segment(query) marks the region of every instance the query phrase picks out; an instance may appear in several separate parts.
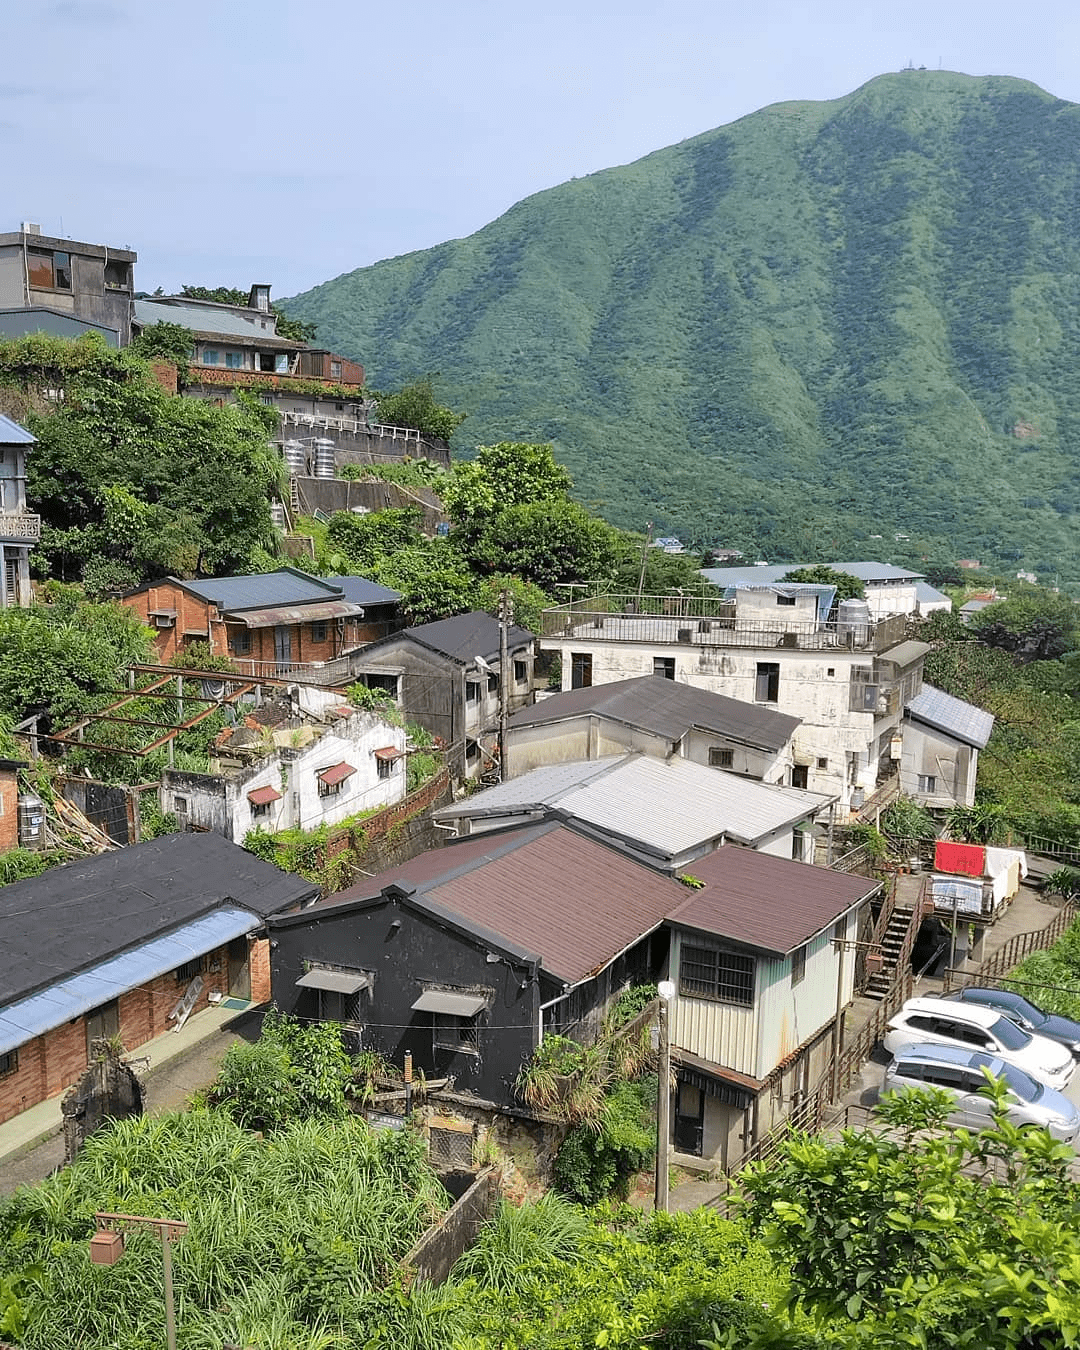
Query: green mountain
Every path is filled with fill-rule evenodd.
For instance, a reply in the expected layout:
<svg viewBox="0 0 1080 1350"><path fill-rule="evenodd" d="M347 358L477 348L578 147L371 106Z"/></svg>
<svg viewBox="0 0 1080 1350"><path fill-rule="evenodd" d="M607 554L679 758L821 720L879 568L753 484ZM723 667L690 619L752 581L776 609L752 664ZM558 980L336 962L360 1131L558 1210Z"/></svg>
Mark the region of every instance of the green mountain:
<svg viewBox="0 0 1080 1350"><path fill-rule="evenodd" d="M1080 107L1020 80L911 70L878 78L835 102L779 104L650 156L529 197L473 236L355 270L284 303L289 314L319 324L319 339L364 362L377 388L437 370L439 398L468 413L457 449L504 439L553 441L584 499L620 526L655 527L772 560L825 556L978 557L985 563L1017 561L1080 585Z"/></svg>

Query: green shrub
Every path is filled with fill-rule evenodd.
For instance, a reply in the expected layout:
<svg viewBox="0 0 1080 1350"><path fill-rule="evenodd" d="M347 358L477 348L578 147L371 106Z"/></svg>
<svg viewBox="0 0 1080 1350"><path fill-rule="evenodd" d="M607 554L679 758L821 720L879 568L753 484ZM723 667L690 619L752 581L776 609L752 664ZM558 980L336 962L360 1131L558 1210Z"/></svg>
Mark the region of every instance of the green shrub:
<svg viewBox="0 0 1080 1350"><path fill-rule="evenodd" d="M555 1159L554 1178L560 1191L583 1204L593 1204L613 1193L624 1194L633 1175L650 1165L655 1151L655 1141L652 1112L657 1089L655 1076L647 1076L639 1081L618 1084L604 1100L599 1129L582 1124L574 1127L568 1134Z"/></svg>

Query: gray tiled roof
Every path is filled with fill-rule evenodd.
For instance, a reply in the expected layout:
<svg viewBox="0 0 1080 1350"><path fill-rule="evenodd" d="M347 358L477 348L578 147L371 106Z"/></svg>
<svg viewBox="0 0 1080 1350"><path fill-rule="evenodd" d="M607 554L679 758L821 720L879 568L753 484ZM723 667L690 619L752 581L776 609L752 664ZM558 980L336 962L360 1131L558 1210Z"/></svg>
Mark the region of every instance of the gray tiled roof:
<svg viewBox="0 0 1080 1350"><path fill-rule="evenodd" d="M776 751L786 743L800 723L800 719L760 705L748 703L659 676L650 675L563 692L513 714L509 721L510 728L543 725L586 714L593 714L659 735L674 743L692 728L699 728L741 743Z"/></svg>
<svg viewBox="0 0 1080 1350"><path fill-rule="evenodd" d="M906 705L906 714L913 719L944 732L978 749L984 748L990 737L995 719L991 713L925 683L920 693Z"/></svg>
<svg viewBox="0 0 1080 1350"><path fill-rule="evenodd" d="M292 569L283 569L274 572L231 577L202 579L181 582L183 586L218 606L224 612L318 602L343 598L341 587L336 583L320 579Z"/></svg>
<svg viewBox="0 0 1080 1350"><path fill-rule="evenodd" d="M36 438L22 426L0 413L0 444L11 445L21 444L23 445L35 443Z"/></svg>
<svg viewBox="0 0 1080 1350"><path fill-rule="evenodd" d="M613 759L577 762L538 769L435 812L436 819L505 814L537 807L556 808L582 823L645 846L649 851L674 856L723 834L737 843L753 844L777 830L810 816L827 804L829 799L807 791L776 787L682 759L663 760L637 753Z"/></svg>

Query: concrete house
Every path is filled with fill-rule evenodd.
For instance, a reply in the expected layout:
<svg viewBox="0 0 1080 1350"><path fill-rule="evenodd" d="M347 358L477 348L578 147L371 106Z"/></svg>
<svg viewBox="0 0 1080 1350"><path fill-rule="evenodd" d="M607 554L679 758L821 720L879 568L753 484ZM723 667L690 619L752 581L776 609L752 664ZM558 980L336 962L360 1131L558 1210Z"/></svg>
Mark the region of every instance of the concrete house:
<svg viewBox="0 0 1080 1350"><path fill-rule="evenodd" d="M901 788L904 794L929 807L970 806L974 804L978 754L988 743L995 719L992 714L929 685L923 685L921 692L905 704L901 769Z"/></svg>
<svg viewBox="0 0 1080 1350"><path fill-rule="evenodd" d="M197 773L168 768L163 772L159 794L163 811L176 814L179 829L211 830L241 845L249 831L260 828L272 832L288 829L310 830L398 802L406 793L406 734L404 728L343 703L334 693L305 687L302 700L311 710L306 714L295 711L290 700L266 702L215 743L216 765L211 773Z"/></svg>
<svg viewBox="0 0 1080 1350"><path fill-rule="evenodd" d="M850 562L767 564L722 567L703 569L702 574L712 584L722 590L733 592L744 587L768 586L781 582L790 572L812 566L823 565L854 578L862 583L871 619L876 621L894 614L917 615L923 613L923 600L919 588L924 582L923 575L900 567L871 560ZM935 591L934 595L949 603L946 597Z"/></svg>
<svg viewBox="0 0 1080 1350"><path fill-rule="evenodd" d="M467 796L435 811L434 821L455 827L460 835L473 835L528 821L556 818L572 822L576 828L621 849L650 866L678 873L723 843L734 843L787 859L814 862L815 836L825 831L813 821L836 801L823 795L761 783L680 759L663 760L639 752L593 761L579 761L542 768Z"/></svg>
<svg viewBox="0 0 1080 1350"><path fill-rule="evenodd" d="M319 888L259 860L215 834L176 834L66 864L0 890L0 1122L63 1092L85 1069L92 1040L118 1035L129 1052L176 1026L178 1021L207 1007L212 995L262 1002L269 996L269 949L263 925L270 913L314 901Z"/></svg>
<svg viewBox="0 0 1080 1350"><path fill-rule="evenodd" d="M494 764L501 681L505 680L507 704L511 712L525 705L531 697L535 638L528 630L511 625L508 631L508 670L500 671L500 634L498 621L486 613L474 611L434 622L407 628L367 647L349 658L352 678L391 695L407 721L424 727L445 744L450 772L456 777L474 777Z"/></svg>
<svg viewBox="0 0 1080 1350"><path fill-rule="evenodd" d="M670 978L678 989L670 1014L677 1087L672 1116L675 1149L728 1165L816 1085L829 1066L836 1015L854 996L854 951L834 947L833 938L854 939L863 905L879 884L733 847L720 848L694 866L703 888L694 891L567 825L545 822L451 843L302 911L271 918L273 998L279 1007L298 1016L338 1020L364 1045L399 1063L407 1051L429 1079L453 1075L456 1092L474 1093L478 1105L513 1107L517 1073L547 1034L590 1039L613 997L632 984Z"/></svg>
<svg viewBox="0 0 1080 1350"><path fill-rule="evenodd" d="M560 693L516 712L509 720L505 777L516 777L535 768L566 761L593 759L635 749L663 759L676 757L772 783L790 781L793 764L793 737L800 719L761 705L743 702L656 674L638 678L588 686Z"/></svg>
<svg viewBox="0 0 1080 1350"><path fill-rule="evenodd" d="M228 656L239 673L257 676L281 676L323 684L348 683L350 675L348 654L384 635L399 594L365 581L363 591L376 612L368 619L368 605L346 597L344 579L322 579L288 566L274 572L234 577L188 580L172 577L146 582L120 598L156 631L156 646L161 663L168 662L192 642L208 643L212 653ZM361 593L352 583L365 579L349 578L351 593Z"/></svg>
<svg viewBox="0 0 1080 1350"><path fill-rule="evenodd" d="M734 598L600 594L543 611L540 647L561 657L563 691L659 673L672 680L797 718L788 784L837 797L842 814L858 811L883 787L896 791L903 704L920 691L926 644L904 639L905 616L872 621L864 601L843 601L834 620L829 587L779 583L737 589Z"/></svg>
<svg viewBox="0 0 1080 1350"><path fill-rule="evenodd" d="M26 221L18 231L0 233L0 337L14 337L39 332L72 339L94 331L112 347L121 347L130 344L134 298L133 268L138 256L131 250L44 235L39 225Z"/></svg>
<svg viewBox="0 0 1080 1350"><path fill-rule="evenodd" d="M31 601L29 566L29 551L40 539L41 516L26 510L26 455L36 439L19 424L0 414L0 564L0 608L29 605Z"/></svg>

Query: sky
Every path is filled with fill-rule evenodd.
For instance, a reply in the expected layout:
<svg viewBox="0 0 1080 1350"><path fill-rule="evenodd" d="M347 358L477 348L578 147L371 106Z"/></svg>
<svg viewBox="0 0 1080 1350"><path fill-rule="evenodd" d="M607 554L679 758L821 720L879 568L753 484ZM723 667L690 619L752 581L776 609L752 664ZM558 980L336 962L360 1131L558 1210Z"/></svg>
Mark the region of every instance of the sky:
<svg viewBox="0 0 1080 1350"><path fill-rule="evenodd" d="M187 7L158 0L23 0L5 12L6 60L0 74L0 162L3 172L1 232L35 220L46 233L138 250L137 288L269 283L282 298L361 266L473 233L530 194L639 157L783 100L840 98L876 75L914 65L1027 78L1059 97L1080 103L1080 4L1075 0L755 0L549 0L544 6L509 0L409 0L377 5L358 0L232 0L231 4Z"/></svg>

